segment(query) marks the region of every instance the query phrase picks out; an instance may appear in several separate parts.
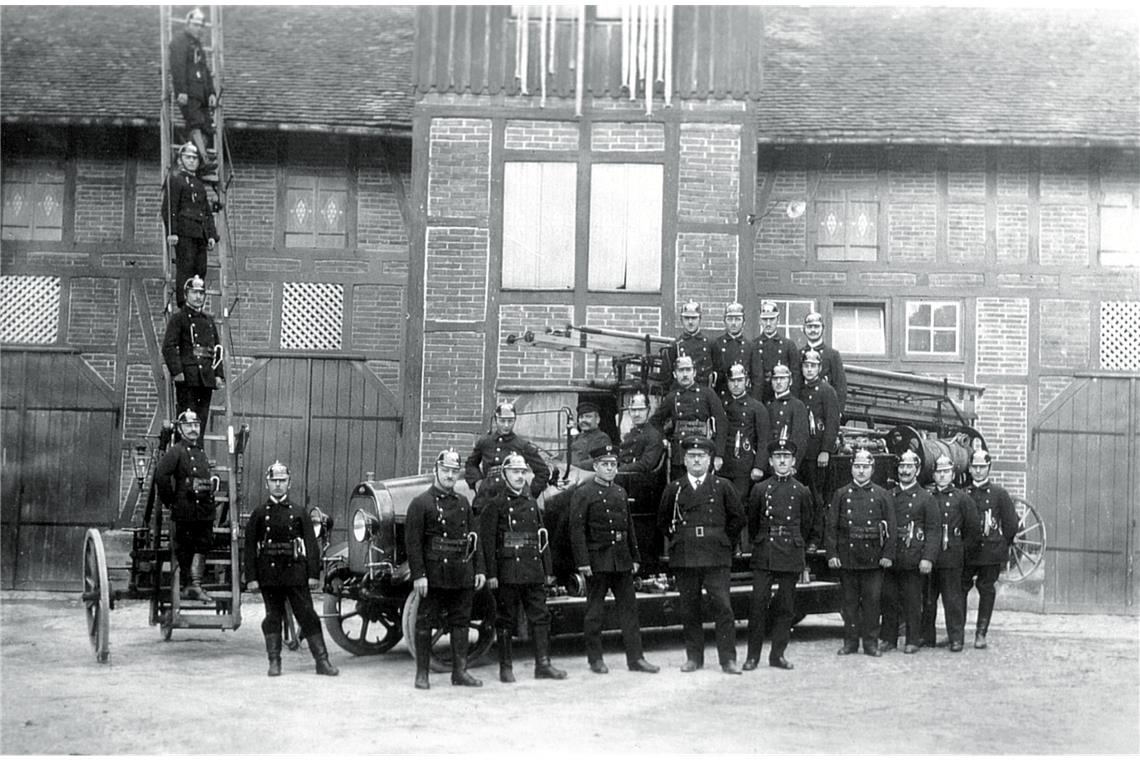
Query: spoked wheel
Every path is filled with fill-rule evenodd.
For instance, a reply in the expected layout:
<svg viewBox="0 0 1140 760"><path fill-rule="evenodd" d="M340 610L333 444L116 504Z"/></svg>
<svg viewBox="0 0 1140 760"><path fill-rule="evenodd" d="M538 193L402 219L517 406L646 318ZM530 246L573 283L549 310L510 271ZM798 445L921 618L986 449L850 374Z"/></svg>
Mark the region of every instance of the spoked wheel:
<svg viewBox="0 0 1140 760"><path fill-rule="evenodd" d="M1002 579L1008 583L1015 584L1023 581L1031 575L1043 562L1046 543L1046 526L1033 506L1023 499L1015 498L1014 505L1019 517L1018 529L1009 551L1009 555Z"/></svg>
<svg viewBox="0 0 1140 760"><path fill-rule="evenodd" d="M468 643L468 663L469 667L479 664L481 659L488 654L494 642L495 601L492 593L485 589L475 593L472 611L472 618L467 629ZM453 659L450 644L450 631L432 626L432 649L431 668L433 672L442 673L451 672ZM413 590L405 602L403 613L403 631L408 649L413 658L416 654L415 633L415 621L421 599Z"/></svg>
<svg viewBox="0 0 1140 760"><path fill-rule="evenodd" d="M84 543L83 558L83 599L85 606L88 635L98 663L109 663L109 633L110 591L107 565L103 542L99 530L92 528L87 531Z"/></svg>
<svg viewBox="0 0 1140 760"><path fill-rule="evenodd" d="M332 593L324 593L323 614L325 627L331 637L340 647L354 655L365 656L382 654L390 650L402 637L399 610L361 600L357 600Z"/></svg>

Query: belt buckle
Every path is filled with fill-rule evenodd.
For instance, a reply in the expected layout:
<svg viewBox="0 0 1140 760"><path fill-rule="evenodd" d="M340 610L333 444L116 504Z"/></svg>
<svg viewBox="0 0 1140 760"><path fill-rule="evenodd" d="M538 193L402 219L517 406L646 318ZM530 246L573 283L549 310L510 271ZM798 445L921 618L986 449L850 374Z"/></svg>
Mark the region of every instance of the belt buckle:
<svg viewBox="0 0 1140 760"><path fill-rule="evenodd" d="M695 536L699 538L703 538L705 533L704 532L704 526L696 526L694 530L695 530Z"/></svg>
<svg viewBox="0 0 1140 760"><path fill-rule="evenodd" d="M614 531L615 540L620 541L624 540L625 536L623 531Z"/></svg>

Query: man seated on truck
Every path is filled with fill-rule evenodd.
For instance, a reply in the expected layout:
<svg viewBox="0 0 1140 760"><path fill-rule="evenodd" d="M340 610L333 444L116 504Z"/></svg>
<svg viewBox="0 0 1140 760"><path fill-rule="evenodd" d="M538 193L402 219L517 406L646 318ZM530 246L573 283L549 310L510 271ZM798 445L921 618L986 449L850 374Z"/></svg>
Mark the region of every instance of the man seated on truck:
<svg viewBox="0 0 1140 760"><path fill-rule="evenodd" d="M506 459L511 453L519 454L525 461L534 475L530 485L531 494L536 498L544 491L550 478L550 471L536 446L528 440L513 432L517 416L513 404L502 402L495 408L493 423L494 431L478 439L471 454L466 458L464 478L469 487L477 494L474 500L473 508L477 517L487 500L494 497L502 488L503 480L501 470Z"/></svg>
<svg viewBox="0 0 1140 760"><path fill-rule="evenodd" d="M571 465L588 471L594 471L594 462L590 452L606 445L612 445L612 441L607 434L598 428L601 420L599 407L593 402L585 401L577 405L577 425L579 433L570 444L570 455L569 460Z"/></svg>
<svg viewBox="0 0 1140 760"><path fill-rule="evenodd" d="M675 386L664 398L648 422L659 430L666 431L667 425L671 426L673 446L673 462L670 473L670 479L676 479L684 475L686 467L681 454L681 442L687 438L712 436L713 446L712 452L714 468L719 471L723 464L727 424L723 405L718 396L709 387L696 383L696 370L692 357L683 355L678 357L674 366Z"/></svg>
<svg viewBox="0 0 1140 760"><path fill-rule="evenodd" d="M663 437L659 429L647 423L649 412L648 396L641 392L636 392L632 397L627 408L633 425L620 442L619 465L618 473L633 475L629 482L631 491L639 489L649 483L651 475L660 463L665 450Z"/></svg>

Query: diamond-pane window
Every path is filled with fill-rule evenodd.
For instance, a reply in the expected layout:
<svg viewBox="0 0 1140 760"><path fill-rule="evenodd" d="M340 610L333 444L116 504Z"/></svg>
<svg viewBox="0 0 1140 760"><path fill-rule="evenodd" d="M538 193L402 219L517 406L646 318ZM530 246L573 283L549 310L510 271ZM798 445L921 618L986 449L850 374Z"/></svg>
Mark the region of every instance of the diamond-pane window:
<svg viewBox="0 0 1140 760"><path fill-rule="evenodd" d="M347 246L346 221L347 193L347 178L334 176L293 174L288 177L285 203L286 215L285 243L287 247L333 248L343 248Z"/></svg>
<svg viewBox="0 0 1140 760"><path fill-rule="evenodd" d="M1111 370L1140 370L1140 301L1109 301L1101 303L1100 326L1100 364L1102 369Z"/></svg>
<svg viewBox="0 0 1140 760"><path fill-rule="evenodd" d="M344 291L343 285L327 283L284 283L282 310L281 349L340 350L343 344L343 325Z"/></svg>
<svg viewBox="0 0 1140 760"><path fill-rule="evenodd" d="M64 170L47 161L25 162L13 161L3 169L2 239L58 241L62 239L64 183Z"/></svg>
<svg viewBox="0 0 1140 760"><path fill-rule="evenodd" d="M815 205L817 259L822 261L833 260L841 261L846 260L873 261L878 258L878 220L879 206L873 187L860 185L851 187L824 187L818 193Z"/></svg>
<svg viewBox="0 0 1140 760"><path fill-rule="evenodd" d="M0 343L51 344L58 340L61 287L61 278L46 276L1 276L0 284Z"/></svg>

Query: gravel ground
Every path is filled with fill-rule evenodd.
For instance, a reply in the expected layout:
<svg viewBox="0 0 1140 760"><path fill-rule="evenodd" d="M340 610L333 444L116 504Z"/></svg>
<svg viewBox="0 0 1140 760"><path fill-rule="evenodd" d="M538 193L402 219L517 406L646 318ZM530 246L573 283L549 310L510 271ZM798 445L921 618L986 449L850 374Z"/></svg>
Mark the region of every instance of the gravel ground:
<svg viewBox="0 0 1140 760"><path fill-rule="evenodd" d="M111 663L98 665L87 642L83 611L75 595L5 593L0 599L0 751L7 754L541 752L672 752L1049 754L1140 752L1140 627L1135 617L1046 615L998 610L991 628L989 650L952 654L944 648L907 656L895 651L877 660L863 656L837 657L841 628L838 615L810 616L795 630L788 655L797 668L791 673L765 667L733 678L712 667L691 675L678 672L684 655L679 628L646 632L647 657L663 667L657 676L627 672L617 636L605 638L610 675L590 674L580 639L565 636L554 643L554 662L571 673L565 682L533 681L527 644L516 655L517 685L499 684L493 666L473 670L486 684L480 690L451 688L446 675L434 675L430 692L412 690L413 664L402 644L380 657L355 658L329 644L340 678L316 678L308 651L284 652L284 678L266 679L259 598L247 594L239 631L176 631L168 643L147 622L146 604L121 600L111 614ZM710 629L706 661L716 662ZM740 626L738 644L742 661L746 634Z"/></svg>

